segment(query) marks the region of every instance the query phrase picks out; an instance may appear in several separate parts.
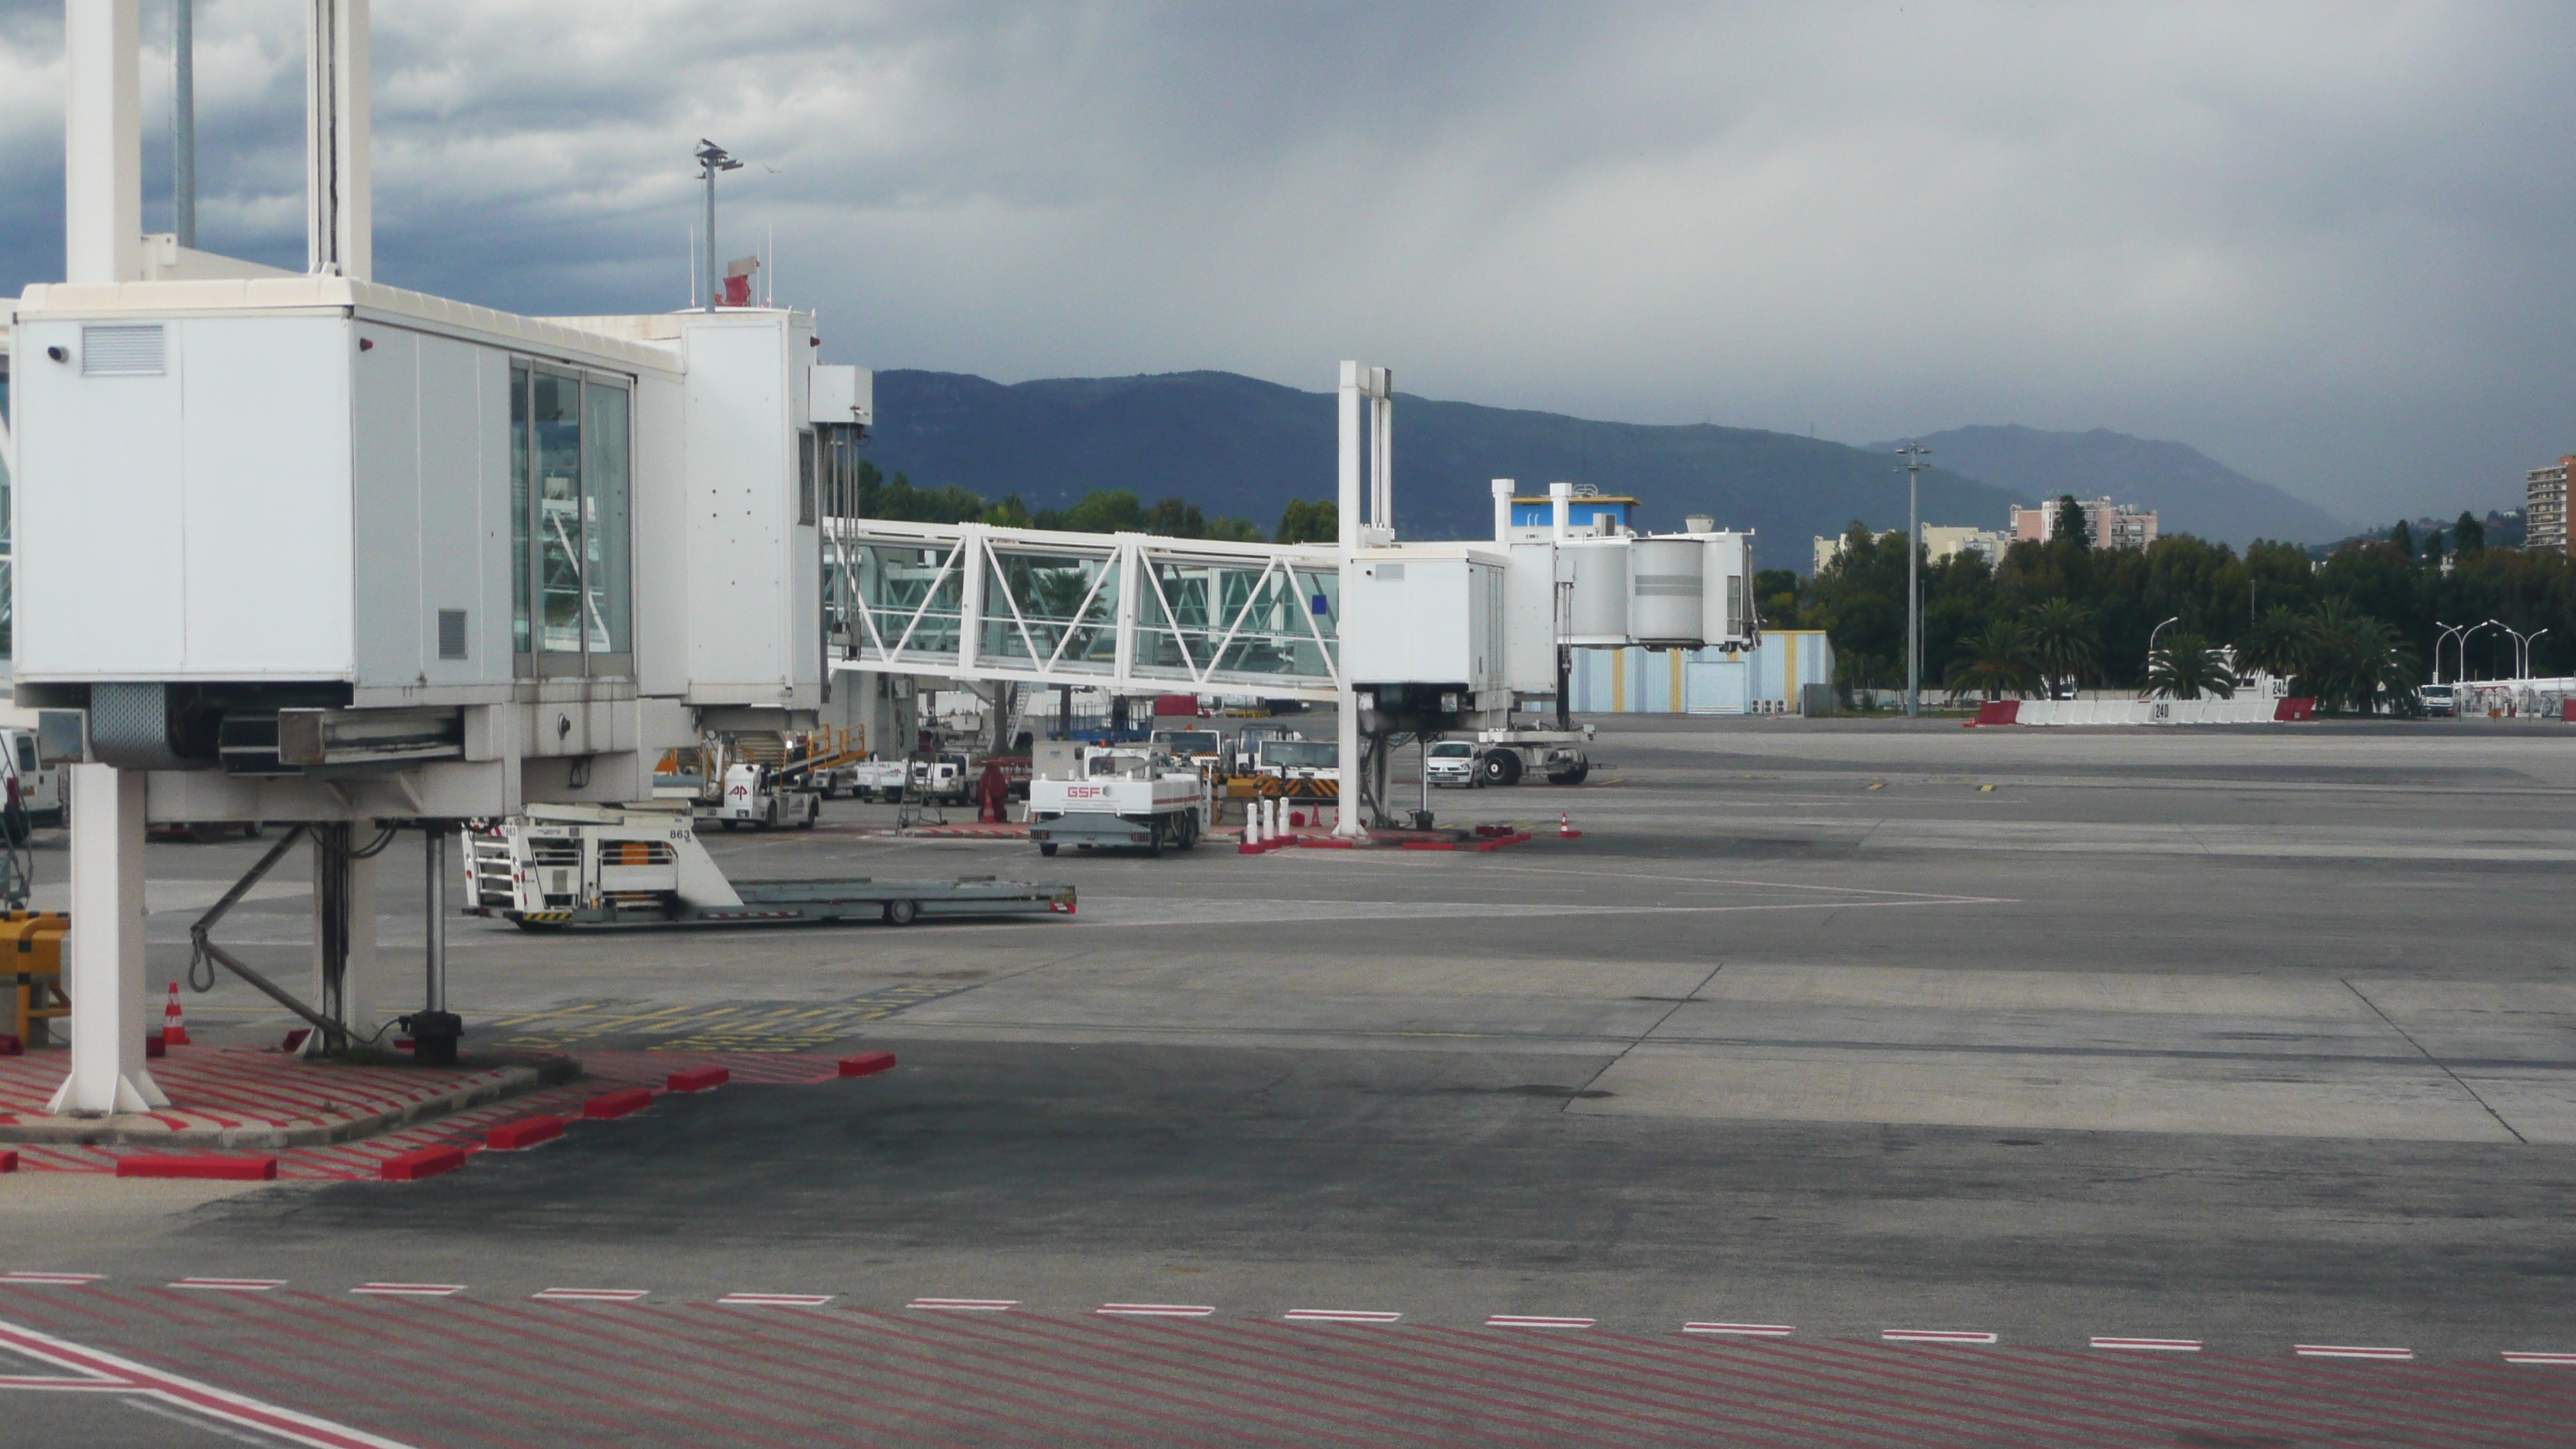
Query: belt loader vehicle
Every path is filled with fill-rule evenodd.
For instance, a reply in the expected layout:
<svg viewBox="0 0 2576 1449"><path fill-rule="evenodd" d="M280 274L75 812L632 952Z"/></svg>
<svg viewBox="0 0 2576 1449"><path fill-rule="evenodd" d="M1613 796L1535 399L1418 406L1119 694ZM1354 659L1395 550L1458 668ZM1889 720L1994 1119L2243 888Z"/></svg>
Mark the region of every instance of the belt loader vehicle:
<svg viewBox="0 0 2576 1449"><path fill-rule="evenodd" d="M508 919L524 930L577 927L764 924L877 920L902 926L924 916L1074 913L1077 897L1072 884L997 880L988 876L948 880L804 879L729 881L696 839L689 809L680 801L619 806L545 805L467 834L467 914Z"/></svg>

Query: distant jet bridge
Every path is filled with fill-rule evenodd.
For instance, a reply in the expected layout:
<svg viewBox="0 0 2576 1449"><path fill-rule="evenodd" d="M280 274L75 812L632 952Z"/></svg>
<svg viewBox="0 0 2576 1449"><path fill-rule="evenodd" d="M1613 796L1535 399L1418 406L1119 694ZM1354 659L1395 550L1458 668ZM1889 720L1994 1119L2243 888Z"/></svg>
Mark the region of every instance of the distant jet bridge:
<svg viewBox="0 0 2576 1449"><path fill-rule="evenodd" d="M1337 548L1183 540L1132 533L1102 535L998 527L830 518L825 525L825 604L835 672L893 673L1052 687L1101 687L1124 693L1213 693L1331 702L1340 698L1340 567Z"/></svg>

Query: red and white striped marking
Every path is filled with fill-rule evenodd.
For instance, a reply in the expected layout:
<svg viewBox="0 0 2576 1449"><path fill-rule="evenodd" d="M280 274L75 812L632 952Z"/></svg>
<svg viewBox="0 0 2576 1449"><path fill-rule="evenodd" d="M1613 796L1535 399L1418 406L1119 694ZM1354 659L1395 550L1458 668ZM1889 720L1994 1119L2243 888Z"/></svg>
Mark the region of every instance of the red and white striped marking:
<svg viewBox="0 0 2576 1449"><path fill-rule="evenodd" d="M1597 1320L1589 1317L1570 1317L1494 1314L1485 1319L1486 1327L1588 1329L1595 1326Z"/></svg>
<svg viewBox="0 0 2576 1449"><path fill-rule="evenodd" d="M921 1297L910 1300L907 1306L913 1309L940 1311L983 1312L997 1312L1010 1310L1019 1306L1019 1300L1000 1300L936 1297Z"/></svg>
<svg viewBox="0 0 2576 1449"><path fill-rule="evenodd" d="M2411 1348L2334 1345L2298 1344L2293 1347L2296 1355L2302 1357L2399 1361L2410 1361L2415 1357Z"/></svg>
<svg viewBox="0 0 2576 1449"><path fill-rule="evenodd" d="M66 1286L82 1286L101 1280L104 1275L94 1274L14 1271L0 1274L0 1284Z"/></svg>
<svg viewBox="0 0 2576 1449"><path fill-rule="evenodd" d="M261 1279L189 1277L170 1283L169 1287L175 1289L236 1292L270 1292L285 1285L285 1280L271 1280Z"/></svg>
<svg viewBox="0 0 2576 1449"><path fill-rule="evenodd" d="M2567 1366L2576 1367L2576 1353L2558 1352L2529 1352L2507 1351L2502 1354L2503 1361L2512 1364L2538 1366Z"/></svg>
<svg viewBox="0 0 2576 1449"><path fill-rule="evenodd" d="M1882 1340L1891 1342L1945 1345L1991 1345L1997 1343L1997 1335L1993 1332L1904 1329L1884 1329L1882 1333Z"/></svg>
<svg viewBox="0 0 2576 1449"><path fill-rule="evenodd" d="M734 1292L723 1295L718 1301L719 1305L730 1306L786 1307L818 1308L829 1304L835 1295L811 1295L745 1292Z"/></svg>
<svg viewBox="0 0 2576 1449"><path fill-rule="evenodd" d="M412 1297L448 1297L462 1293L467 1285L388 1282L370 1282L351 1288L351 1293L360 1295Z"/></svg>
<svg viewBox="0 0 2576 1449"><path fill-rule="evenodd" d="M1294 1309L1282 1314L1284 1321L1362 1324L1391 1324L1400 1321L1403 1315L1397 1312L1332 1309Z"/></svg>
<svg viewBox="0 0 2576 1449"><path fill-rule="evenodd" d="M531 1295L535 1300L558 1301L634 1302L647 1297L650 1290L552 1287Z"/></svg>
<svg viewBox="0 0 2576 1449"><path fill-rule="evenodd" d="M95 1387L100 1391L138 1393L171 1407L244 1428L307 1449L408 1449L412 1446L196 1381L7 1322L0 1322L0 1348L84 1376L76 1381L41 1380L15 1386L48 1388Z"/></svg>
<svg viewBox="0 0 2576 1449"><path fill-rule="evenodd" d="M1200 1318L1212 1316L1215 1311L1213 1306L1133 1303L1111 1303L1102 1305L1093 1311L1099 1315L1174 1318Z"/></svg>
<svg viewBox="0 0 2576 1449"><path fill-rule="evenodd" d="M2097 1336L2090 1338L2090 1347L2103 1350L2198 1353L2203 1350L2203 1343L2199 1340L2105 1336Z"/></svg>
<svg viewBox="0 0 2576 1449"><path fill-rule="evenodd" d="M1789 1325L1694 1321L1684 1324L1682 1331L1687 1334L1769 1337L1785 1337L1794 1335L1794 1327Z"/></svg>

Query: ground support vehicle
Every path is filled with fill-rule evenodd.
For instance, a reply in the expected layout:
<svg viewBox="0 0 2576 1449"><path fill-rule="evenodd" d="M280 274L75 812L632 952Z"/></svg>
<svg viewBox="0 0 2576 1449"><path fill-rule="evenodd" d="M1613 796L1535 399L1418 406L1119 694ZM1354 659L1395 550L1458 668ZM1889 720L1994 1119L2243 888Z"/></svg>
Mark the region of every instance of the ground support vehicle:
<svg viewBox="0 0 2576 1449"><path fill-rule="evenodd" d="M726 767L721 793L712 803L700 801L693 812L700 819L718 821L727 831L748 825L761 830L791 825L799 829L811 829L820 816L821 796L813 791L792 788L774 766L739 761Z"/></svg>
<svg viewBox="0 0 2576 1449"><path fill-rule="evenodd" d="M1592 725L1573 729L1501 729L1480 731L1476 737L1477 777L1485 784L1503 786L1518 784L1525 774L1538 774L1554 785L1579 785L1589 774L1587 747L1595 737Z"/></svg>
<svg viewBox="0 0 2576 1449"><path fill-rule="evenodd" d="M886 803L900 798L910 771L906 761L872 759L839 767L831 772L824 793L828 796L846 795Z"/></svg>
<svg viewBox="0 0 2576 1449"><path fill-rule="evenodd" d="M2458 713L2457 693L2453 686L2436 684L2420 687L2417 692L2422 713L2428 717L2456 717Z"/></svg>
<svg viewBox="0 0 2576 1449"><path fill-rule="evenodd" d="M1080 848L1139 847L1158 855L1166 848L1188 848L1202 835L1206 788L1198 772L1141 751L1093 749L1083 754L1080 774L1031 780L1029 803L1029 834L1043 855L1053 856L1064 843Z"/></svg>
<svg viewBox="0 0 2576 1449"><path fill-rule="evenodd" d="M1074 913L1077 895L1072 884L999 880L988 876L941 880L813 879L729 882L696 839L689 812L669 802L623 806L550 805L474 830L466 836L467 914L507 919L523 928L769 924L879 920L902 926L926 916Z"/></svg>

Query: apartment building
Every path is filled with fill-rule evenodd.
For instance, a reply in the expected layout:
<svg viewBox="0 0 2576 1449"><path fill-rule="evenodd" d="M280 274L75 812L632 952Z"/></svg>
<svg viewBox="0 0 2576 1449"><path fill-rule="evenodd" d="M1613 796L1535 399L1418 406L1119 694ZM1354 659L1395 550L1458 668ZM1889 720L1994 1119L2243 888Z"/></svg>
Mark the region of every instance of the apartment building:
<svg viewBox="0 0 2576 1449"><path fill-rule="evenodd" d="M2077 500L2091 546L2098 549L2144 549L2158 538L2158 513L2102 497ZM2008 518L2006 541L2047 541L2054 534L2060 503L2054 500L2036 505L2011 505Z"/></svg>

